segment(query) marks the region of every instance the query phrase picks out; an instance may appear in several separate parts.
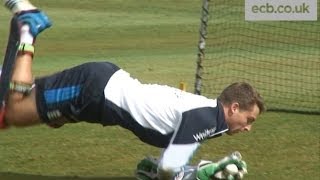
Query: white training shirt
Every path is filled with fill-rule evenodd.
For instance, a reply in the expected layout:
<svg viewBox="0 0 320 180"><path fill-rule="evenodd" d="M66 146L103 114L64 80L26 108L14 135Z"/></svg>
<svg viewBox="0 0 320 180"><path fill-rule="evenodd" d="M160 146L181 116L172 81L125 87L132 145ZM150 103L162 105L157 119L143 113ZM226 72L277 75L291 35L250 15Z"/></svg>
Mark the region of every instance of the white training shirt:
<svg viewBox="0 0 320 180"><path fill-rule="evenodd" d="M165 148L160 161L159 168L170 171L179 172L183 166L187 164L203 140L219 135L228 130L227 126L224 119L223 107L215 100L209 99L203 96L193 94L172 87L154 84L143 84L129 76L130 74L121 69L113 74L109 80L104 90L105 98L110 109L110 117L120 125L130 130L135 134L143 141L147 143L158 147Z"/></svg>

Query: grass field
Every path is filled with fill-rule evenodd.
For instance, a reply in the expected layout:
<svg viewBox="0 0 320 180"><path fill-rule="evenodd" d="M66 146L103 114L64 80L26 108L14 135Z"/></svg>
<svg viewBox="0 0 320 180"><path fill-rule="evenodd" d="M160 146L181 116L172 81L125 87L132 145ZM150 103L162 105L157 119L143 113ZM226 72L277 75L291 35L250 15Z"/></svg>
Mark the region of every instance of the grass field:
<svg viewBox="0 0 320 180"><path fill-rule="evenodd" d="M34 4L40 7L52 18L54 25L37 39L36 52L36 57L34 61L34 71L37 76L47 74L88 61L102 61L106 60L116 63L143 82L165 84L178 87L180 81L186 82L189 91L193 91L201 1L183 0L165 0L161 1L151 0L92 0L88 1L64 0L34 0ZM128 131L117 127L103 127L99 125L81 123L68 125L58 129L51 129L43 125L31 128L17 129L13 128L6 131L0 132L0 179L59 179L132 179L136 163L146 155L152 155L157 156L160 150L142 143ZM248 164L249 172L245 179L288 180L299 179L317 180L320 176L320 116L284 113L273 113L269 112L262 115L256 123L252 132L231 137L225 136L209 141L203 145L191 163L195 163L202 159L210 159L215 160L235 150L239 150ZM7 38L10 15L3 7L0 17L0 48L2 57L5 47Z"/></svg>

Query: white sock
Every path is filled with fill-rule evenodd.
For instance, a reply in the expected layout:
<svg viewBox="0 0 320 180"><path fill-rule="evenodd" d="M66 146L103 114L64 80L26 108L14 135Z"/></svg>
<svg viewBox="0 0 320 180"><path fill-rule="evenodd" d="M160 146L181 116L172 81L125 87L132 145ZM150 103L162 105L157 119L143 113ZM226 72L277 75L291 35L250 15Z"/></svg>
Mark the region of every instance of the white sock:
<svg viewBox="0 0 320 180"><path fill-rule="evenodd" d="M12 13L18 13L16 12L31 10L36 9L36 7L31 4L28 0L4 0L5 6L9 9L10 9Z"/></svg>
<svg viewBox="0 0 320 180"><path fill-rule="evenodd" d="M21 28L20 43L23 43L32 45L34 41L34 37L32 35L29 30L29 26L27 25L25 25L22 27Z"/></svg>

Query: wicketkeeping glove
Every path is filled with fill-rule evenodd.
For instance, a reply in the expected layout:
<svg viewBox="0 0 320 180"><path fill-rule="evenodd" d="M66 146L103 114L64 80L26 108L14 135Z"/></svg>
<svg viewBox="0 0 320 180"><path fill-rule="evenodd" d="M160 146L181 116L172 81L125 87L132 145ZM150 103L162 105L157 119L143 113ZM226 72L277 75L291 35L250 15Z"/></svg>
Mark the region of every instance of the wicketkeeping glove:
<svg viewBox="0 0 320 180"><path fill-rule="evenodd" d="M37 35L47 28L51 27L52 24L50 20L46 14L40 10L34 9L35 10L22 11L15 15L16 17L17 15L18 22L22 25L26 24L29 26L29 30L33 37L37 37Z"/></svg>
<svg viewBox="0 0 320 180"><path fill-rule="evenodd" d="M156 158L150 157L146 157L145 159L141 160L137 166L137 168L135 172L135 175L138 180L158 180L157 173L158 164L158 160Z"/></svg>
<svg viewBox="0 0 320 180"><path fill-rule="evenodd" d="M219 179L219 178L214 176L218 173L223 172L227 165L231 164L235 164L238 168L239 169L239 173L234 175L232 175L232 177L227 174L223 174L220 179L228 179L232 180L237 177L239 176L239 179L242 179L243 175L243 174L247 173L247 167L245 162L241 160L241 155L239 152L235 152L230 155L225 157L217 162L207 161L201 161L198 166L197 171L197 180L204 180Z"/></svg>
<svg viewBox="0 0 320 180"><path fill-rule="evenodd" d="M247 174L247 166L245 162L246 161L241 160L239 163L235 164L230 164L235 166L232 166L236 168L237 169L231 169L233 170L228 169L228 166L224 167L226 168L214 174L214 178L212 179L217 179L234 180L239 180L243 179L244 175Z"/></svg>

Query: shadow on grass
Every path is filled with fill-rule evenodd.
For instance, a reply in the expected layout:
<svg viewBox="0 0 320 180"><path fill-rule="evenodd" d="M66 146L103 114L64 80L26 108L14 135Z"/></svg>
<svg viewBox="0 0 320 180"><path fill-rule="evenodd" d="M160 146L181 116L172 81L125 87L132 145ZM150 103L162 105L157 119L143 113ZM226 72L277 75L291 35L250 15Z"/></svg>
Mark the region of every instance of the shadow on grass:
<svg viewBox="0 0 320 180"><path fill-rule="evenodd" d="M6 173L0 172L0 179L3 180L135 180L135 178L133 177L87 177L69 176L50 176L34 175L26 174L10 173Z"/></svg>

